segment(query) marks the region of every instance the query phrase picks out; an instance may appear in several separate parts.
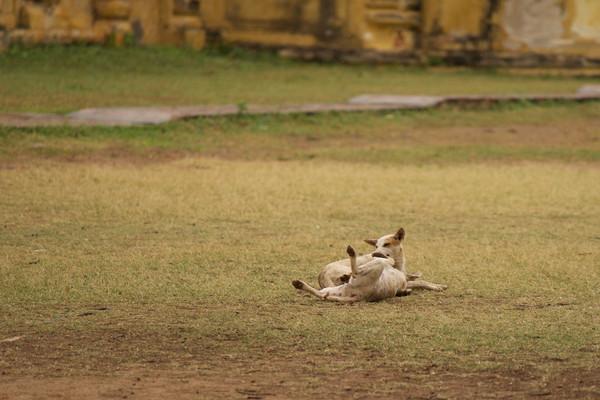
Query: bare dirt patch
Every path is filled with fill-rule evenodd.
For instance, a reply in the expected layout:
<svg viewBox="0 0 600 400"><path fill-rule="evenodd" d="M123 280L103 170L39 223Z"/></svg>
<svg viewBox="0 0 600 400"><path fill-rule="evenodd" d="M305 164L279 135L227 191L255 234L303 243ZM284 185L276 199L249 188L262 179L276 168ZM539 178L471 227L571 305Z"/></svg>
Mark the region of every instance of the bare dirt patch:
<svg viewBox="0 0 600 400"><path fill-rule="evenodd" d="M123 130L123 136L116 136L101 129L66 127L64 132L54 130L24 131L9 130L4 138L0 158L0 168L11 168L47 160L76 163L142 164L167 162L186 157L199 156L231 160L303 160L312 158L356 161L405 163L499 161L508 162L524 160L596 161L600 143L598 119L592 117L595 108L558 108L537 108L509 111L486 111L456 115L458 110L445 110L431 114L420 113L398 114L365 114L351 118L338 115L299 118L285 117L265 117L211 120L168 125L162 128ZM564 120L554 115L565 115Z"/></svg>
<svg viewBox="0 0 600 400"><path fill-rule="evenodd" d="M4 158L0 157L0 169L14 169L21 168L26 166L30 167L42 163L54 162L59 163L84 164L118 165L123 166L141 166L165 163L170 162L198 155L189 151L176 149L171 149L149 148L144 150L134 149L124 145L112 145L105 148L94 150L88 150L64 152L59 152L52 154L38 154L25 150L21 151L17 154L12 154L10 158Z"/></svg>
<svg viewBox="0 0 600 400"><path fill-rule="evenodd" d="M246 135L222 142L219 146L193 151L188 149L151 147L145 148L138 148L127 145L112 144L98 149L86 149L40 153L38 148L31 151L24 149L8 158L0 158L0 168L14 168L46 161L88 164L131 165L140 166L170 162L191 157L206 157L231 161L244 160L274 160L283 161L323 157L328 158L331 151L336 152L343 149L351 151L365 152L391 151L395 149L405 151L416 146L424 146L431 149L440 148L442 152L448 146L463 146L467 149L471 146L502 146L513 150L521 148L542 146L549 149L590 148L597 146L598 138L591 126L581 127L522 125L504 127L489 128L475 127L456 127L394 131L388 132L384 135L376 134L369 135L353 134L336 135L323 137L308 135L281 136L277 138ZM417 161L421 162L426 160L406 158L403 162ZM518 159L528 154L514 156Z"/></svg>
<svg viewBox="0 0 600 400"><path fill-rule="evenodd" d="M597 398L600 394L600 369L562 365L560 360L540 360L540 364L528 365L516 359L513 366L497 369L468 370L458 365L439 365L434 362L422 363L402 359L392 360L381 357L376 353L356 352L349 348L348 353L331 356L306 352L296 348L254 351L237 353L214 338L206 337L187 340L185 333L175 327L161 332L144 332L141 326L133 326L113 318L102 328L78 331L67 330L62 334L41 333L27 336L17 341L0 344L0 400L49 398L64 399L123 399L204 398L225 399L350 398L416 399L501 398L545 398L554 399ZM237 338L230 338L229 346L236 346ZM79 313L78 318L87 318Z"/></svg>
<svg viewBox="0 0 600 400"><path fill-rule="evenodd" d="M199 361L196 371L176 369L147 368L136 366L114 371L111 375L88 375L52 378L32 376L0 377L1 399L57 398L62 399L115 399L119 398L162 399L167 397L180 398L250 399L325 398L443 399L474 398L546 398L553 399L598 398L600 394L600 369L589 370L571 369L548 375L533 374L522 370L468 373L457 370L438 370L434 367L414 370L407 368L398 369L386 365L373 369L356 366L332 373L325 372L328 364L326 359L322 359L319 366L309 360L278 360L264 361L250 359L242 363L224 361L220 363Z"/></svg>

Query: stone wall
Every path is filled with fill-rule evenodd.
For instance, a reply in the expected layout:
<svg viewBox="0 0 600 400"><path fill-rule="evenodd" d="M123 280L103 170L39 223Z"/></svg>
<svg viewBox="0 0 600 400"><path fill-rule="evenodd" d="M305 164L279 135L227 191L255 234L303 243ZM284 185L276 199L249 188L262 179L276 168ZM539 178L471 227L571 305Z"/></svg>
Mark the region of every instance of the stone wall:
<svg viewBox="0 0 600 400"><path fill-rule="evenodd" d="M423 0L425 4L424 8L422 37L424 42L423 50L427 55L451 60L483 64L533 66L542 64L568 66L600 66L600 0Z"/></svg>
<svg viewBox="0 0 600 400"><path fill-rule="evenodd" d="M420 61L437 59L460 63L533 66L542 64L575 66L600 65L600 0L0 0L0 47L19 42L27 44L88 42L100 43L172 44L203 48L207 35L217 41L246 45L285 48L300 55L383 60Z"/></svg>
<svg viewBox="0 0 600 400"><path fill-rule="evenodd" d="M0 40L5 46L9 43L37 44L44 43L112 43L120 45L129 40L135 43L144 44L168 43L173 44L186 44L196 48L202 48L204 44L204 31L199 9L199 0L0 0Z"/></svg>

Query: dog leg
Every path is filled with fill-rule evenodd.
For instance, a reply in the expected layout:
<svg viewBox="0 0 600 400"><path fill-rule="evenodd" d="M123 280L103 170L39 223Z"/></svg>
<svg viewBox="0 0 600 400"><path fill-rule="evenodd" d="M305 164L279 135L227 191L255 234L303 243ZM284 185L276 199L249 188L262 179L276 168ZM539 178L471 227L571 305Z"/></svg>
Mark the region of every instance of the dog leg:
<svg viewBox="0 0 600 400"><path fill-rule="evenodd" d="M403 297L408 296L412 293L412 289L408 289L408 288L404 290L398 290L396 294L396 297Z"/></svg>
<svg viewBox="0 0 600 400"><path fill-rule="evenodd" d="M331 295L323 297L326 300L333 301L350 304L361 300L357 297L344 297L338 296Z"/></svg>
<svg viewBox="0 0 600 400"><path fill-rule="evenodd" d="M420 272L416 272L414 273L408 273L406 274L407 280L412 281L419 279L422 277L422 273Z"/></svg>
<svg viewBox="0 0 600 400"><path fill-rule="evenodd" d="M293 283L292 284L296 289L303 290L321 299L325 299L325 295L320 292L301 280L295 280L291 282Z"/></svg>
<svg viewBox="0 0 600 400"><path fill-rule="evenodd" d="M292 283L296 289L303 290L323 300L334 301L344 303L353 303L361 300L357 297L340 296L332 295L328 293L323 293L315 289L306 283L302 281L298 280L294 280Z"/></svg>
<svg viewBox="0 0 600 400"><path fill-rule="evenodd" d="M435 291L444 291L448 286L446 285L433 283L422 280L413 280L407 282L409 290L410 289L423 289Z"/></svg>
<svg viewBox="0 0 600 400"><path fill-rule="evenodd" d="M369 292L373 288L375 284L380 278L386 265L386 261L382 259L375 259L358 268L358 272L356 276L351 280L350 284L355 288L361 291L365 291Z"/></svg>
<svg viewBox="0 0 600 400"><path fill-rule="evenodd" d="M349 256L350 260L350 264L352 273L352 277L356 277L358 273L358 269L356 259L356 253L354 249L349 245L348 245L347 249L347 253Z"/></svg>

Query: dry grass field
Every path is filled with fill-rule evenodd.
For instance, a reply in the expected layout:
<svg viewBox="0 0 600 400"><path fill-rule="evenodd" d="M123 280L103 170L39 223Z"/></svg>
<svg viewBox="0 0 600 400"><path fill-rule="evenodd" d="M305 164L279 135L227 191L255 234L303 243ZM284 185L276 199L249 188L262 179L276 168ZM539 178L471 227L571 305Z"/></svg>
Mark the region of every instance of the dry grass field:
<svg viewBox="0 0 600 400"><path fill-rule="evenodd" d="M433 399L496 398L594 399L600 397L600 103L573 106L557 104L467 110L310 116L248 117L187 121L157 127L0 129L0 400L50 398L178 398L243 399L332 398ZM428 280L448 284L444 293L423 292L378 303L345 305L323 302L294 290L290 280L301 278L316 284L317 273L328 261L344 257L347 243L369 252L362 239L405 228L409 271L421 271Z"/></svg>

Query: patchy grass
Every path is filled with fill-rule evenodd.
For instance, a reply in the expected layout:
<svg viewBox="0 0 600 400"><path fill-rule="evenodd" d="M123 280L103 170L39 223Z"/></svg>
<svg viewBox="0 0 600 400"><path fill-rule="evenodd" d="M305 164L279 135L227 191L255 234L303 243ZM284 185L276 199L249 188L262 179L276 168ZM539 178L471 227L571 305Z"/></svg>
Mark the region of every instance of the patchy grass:
<svg viewBox="0 0 600 400"><path fill-rule="evenodd" d="M600 157L600 126L597 116L600 112L600 102L582 105L566 105L562 104L505 106L482 110L459 110L452 108L430 111L404 111L385 113L371 113L283 116L246 116L190 120L161 126L117 128L97 127L58 127L21 129L0 127L0 162L11 163L21 159L29 160L38 158L68 160L122 159L125 155L129 161L147 162L194 155L245 160L318 160L359 161L384 164L440 164L491 161L598 161Z"/></svg>
<svg viewBox="0 0 600 400"><path fill-rule="evenodd" d="M597 396L600 387L597 355L600 350L599 314L600 258L600 189L598 104L497 108L479 112L448 109L434 112L212 119L141 128L90 128L0 129L0 339L23 335L22 340L0 344L0 385L9 398L44 387L44 393L79 392L109 385L98 397L128 396L137 376L158 375L143 387L182 388L181 379L216 398L259 396L296 397L349 395L394 398L408 392L418 398L495 396L568 398ZM445 293L420 293L379 303L344 306L320 301L296 292L289 282L300 277L314 283L319 269L333 259L344 257L345 246L350 243L367 252L360 239L390 232L402 225L406 229L409 271L422 271L427 279L450 285ZM143 391L145 399L165 397Z"/></svg>
<svg viewBox="0 0 600 400"><path fill-rule="evenodd" d="M301 162L280 163L183 160L175 163L137 168L128 166L62 165L1 171L3 218L1 305L5 308L2 334L34 334L41 328L51 331L89 326L63 317L55 321L33 318L26 310L38 312L53 303L82 307L92 304L109 304L118 308L146 304L151 308L189 304L203 311L194 319L184 323L192 337L220 346L229 334L236 340L236 353L264 347L283 352L301 336L304 351L319 353L324 346L333 354L343 355L349 345L361 351L376 351L379 357L397 357L398 348L414 362L460 363L464 366L501 366L509 360L526 362L537 357L563 357L577 364L591 361L583 354L573 358L572 353L597 344L598 271L597 232L599 209L598 170L585 167L558 165L411 167L392 168L383 166ZM442 295L429 293L395 301L345 308L297 295L289 282L300 276L313 281L320 267L333 258L342 257L345 244L394 229L398 225L404 225L411 236L407 244L411 270L422 270L430 280L448 283L452 289ZM363 195L366 182L372 195ZM110 321L110 312L97 321ZM441 355L425 349L443 349Z"/></svg>
<svg viewBox="0 0 600 400"><path fill-rule="evenodd" d="M197 52L183 49L161 48L109 48L72 46L28 49L18 48L0 55L0 111L13 111L64 112L86 107L211 104L282 104L330 102L344 102L352 96L368 93L427 95L464 94L574 93L583 83L598 82L597 78L582 79L553 77L517 76L486 70L446 69L421 69L396 66L377 66L304 63L283 60L269 54L233 50L226 52L213 51Z"/></svg>

